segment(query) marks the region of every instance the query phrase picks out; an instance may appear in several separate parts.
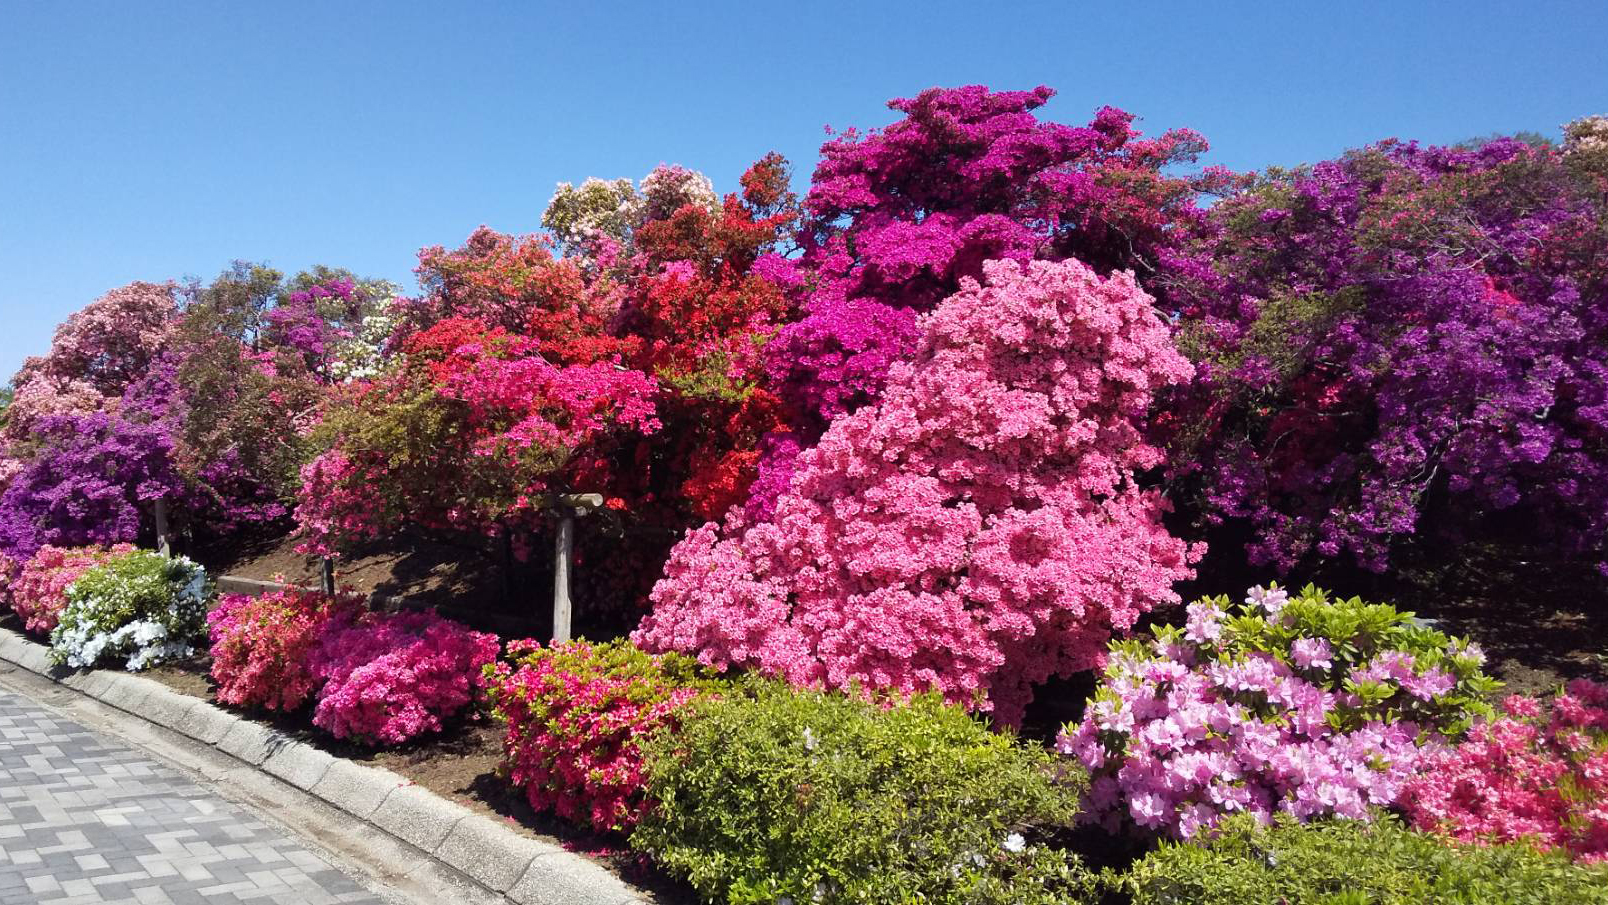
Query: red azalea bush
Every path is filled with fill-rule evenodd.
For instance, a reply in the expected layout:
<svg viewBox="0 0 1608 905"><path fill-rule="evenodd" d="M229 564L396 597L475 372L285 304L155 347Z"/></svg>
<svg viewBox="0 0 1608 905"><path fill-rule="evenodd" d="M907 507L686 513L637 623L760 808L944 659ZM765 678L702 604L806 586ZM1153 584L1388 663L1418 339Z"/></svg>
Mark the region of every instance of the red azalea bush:
<svg viewBox="0 0 1608 905"><path fill-rule="evenodd" d="M405 612L391 614L369 613L353 621L335 622L323 632L312 666L314 679L324 681L312 722L339 738L370 745L399 745L423 733L441 730L444 721L460 713L484 686L483 668L497 658L501 644L495 635L471 631L461 624L427 612Z"/></svg>
<svg viewBox="0 0 1608 905"><path fill-rule="evenodd" d="M679 709L710 687L694 660L676 655L653 656L623 641L597 645L578 640L543 649L535 642L514 642L508 648L516 663L489 670L494 713L507 724L503 769L511 781L525 790L532 807L602 831L628 832L636 825L644 806L642 743L659 730L675 730Z"/></svg>
<svg viewBox="0 0 1608 905"><path fill-rule="evenodd" d="M1143 442L1138 428L1155 390L1191 374L1145 294L1127 273L1103 279L1079 262L996 262L985 265L986 285L972 280L921 321L922 336L912 357L893 366L881 401L835 420L816 447L806 452L771 521L747 526L736 512L723 530L713 523L691 533L677 547L653 595L654 609L633 638L650 651L684 651L719 669L753 667L801 685L891 690L905 694L937 689L954 702L991 709L1004 724L1018 722L1037 682L1100 665L1108 639L1160 603L1177 601L1172 583L1190 576L1192 551L1159 523L1164 500L1135 486L1133 471L1158 464L1159 452Z"/></svg>
<svg viewBox="0 0 1608 905"><path fill-rule="evenodd" d="M1608 861L1608 686L1577 678L1546 707L1537 699L1514 695L1504 703L1505 715L1475 728L1467 742L1429 763L1421 776L1403 790L1402 803L1414 825L1421 829L1443 832L1461 841L1486 843L1528 838L1545 847L1563 848L1585 861Z"/></svg>
<svg viewBox="0 0 1608 905"><path fill-rule="evenodd" d="M23 621L27 631L46 636L56 627L60 614L66 603L66 592L69 586L87 571L106 562L114 556L130 552L136 548L128 544L118 544L111 547L64 548L47 545L40 548L23 564L10 584L10 606Z"/></svg>
<svg viewBox="0 0 1608 905"><path fill-rule="evenodd" d="M211 648L211 674L217 685L216 698L230 706L288 712L298 709L318 690L320 682L312 667L320 636L332 622L353 620L362 606L362 597L344 593L333 597L314 591L287 589L256 596L225 594L207 619Z"/></svg>

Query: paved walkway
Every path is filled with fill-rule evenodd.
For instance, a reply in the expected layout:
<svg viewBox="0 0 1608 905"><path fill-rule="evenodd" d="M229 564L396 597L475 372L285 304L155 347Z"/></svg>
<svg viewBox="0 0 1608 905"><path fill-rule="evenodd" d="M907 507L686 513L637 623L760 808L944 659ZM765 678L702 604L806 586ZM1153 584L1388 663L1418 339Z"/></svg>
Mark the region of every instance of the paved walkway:
<svg viewBox="0 0 1608 905"><path fill-rule="evenodd" d="M76 723L54 715L16 695L0 692L0 903L7 905L87 905L104 902L131 905L216 905L241 902L304 905L382 905L382 900L296 841L272 829L236 805L205 790L175 770L156 763L114 742L107 742Z"/></svg>

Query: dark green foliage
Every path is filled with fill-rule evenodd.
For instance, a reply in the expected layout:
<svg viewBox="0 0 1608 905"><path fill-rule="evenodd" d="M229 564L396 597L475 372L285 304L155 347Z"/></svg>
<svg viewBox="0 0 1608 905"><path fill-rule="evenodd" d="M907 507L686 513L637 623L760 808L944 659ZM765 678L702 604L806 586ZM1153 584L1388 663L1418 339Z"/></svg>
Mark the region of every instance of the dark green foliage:
<svg viewBox="0 0 1608 905"><path fill-rule="evenodd" d="M1383 818L1376 822L1334 821L1260 829L1247 817L1225 822L1221 835L1211 843L1167 844L1140 861L1117 883L1132 895L1132 905L1566 905L1608 904L1608 867L1575 865L1566 858L1519 845L1470 848L1447 845L1431 836L1409 831L1393 819Z"/></svg>
<svg viewBox="0 0 1608 905"><path fill-rule="evenodd" d="M751 692L693 704L680 735L660 735L648 747L648 796L659 805L634 832L631 843L692 884L707 900L735 905L770 905L785 900L803 903L1073 903L1092 900L1095 878L1073 855L1042 845L1037 830L1072 819L1078 787L1057 773L1049 754L990 731L974 718L932 696L889 708L847 697L756 683Z"/></svg>

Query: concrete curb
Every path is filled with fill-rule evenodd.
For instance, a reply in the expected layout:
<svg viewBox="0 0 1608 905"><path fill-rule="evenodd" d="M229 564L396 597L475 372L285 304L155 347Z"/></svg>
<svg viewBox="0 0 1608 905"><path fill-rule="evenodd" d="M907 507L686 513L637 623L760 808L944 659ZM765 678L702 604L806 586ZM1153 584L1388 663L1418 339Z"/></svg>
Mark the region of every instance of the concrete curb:
<svg viewBox="0 0 1608 905"><path fill-rule="evenodd" d="M272 776L368 824L377 832L410 845L481 887L516 905L648 905L648 899L601 866L551 844L525 836L417 786L395 773L341 759L235 714L137 675L107 671L68 672L49 663L44 647L8 630L0 630L0 659L139 718L226 753L256 771Z"/></svg>

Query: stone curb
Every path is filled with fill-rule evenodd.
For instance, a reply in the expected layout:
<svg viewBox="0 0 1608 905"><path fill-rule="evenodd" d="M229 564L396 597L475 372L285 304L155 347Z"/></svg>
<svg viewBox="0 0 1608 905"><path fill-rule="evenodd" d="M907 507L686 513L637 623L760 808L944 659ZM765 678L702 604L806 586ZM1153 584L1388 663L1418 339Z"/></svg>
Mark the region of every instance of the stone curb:
<svg viewBox="0 0 1608 905"><path fill-rule="evenodd" d="M341 759L200 699L173 690L153 680L114 671L69 672L48 662L45 648L10 631L0 630L0 659L138 717L219 750L254 768L289 784L365 822L377 831L409 844L516 905L648 905L648 900L603 867L551 844L525 836L417 786L395 773Z"/></svg>

